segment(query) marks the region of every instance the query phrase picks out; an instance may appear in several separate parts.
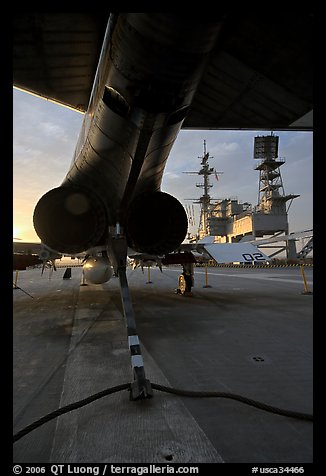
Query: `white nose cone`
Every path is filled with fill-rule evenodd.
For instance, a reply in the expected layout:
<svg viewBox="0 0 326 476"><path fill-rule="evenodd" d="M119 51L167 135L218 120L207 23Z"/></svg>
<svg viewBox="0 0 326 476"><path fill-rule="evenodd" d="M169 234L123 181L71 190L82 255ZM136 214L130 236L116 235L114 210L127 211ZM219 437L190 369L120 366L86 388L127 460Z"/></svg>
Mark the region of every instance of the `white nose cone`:
<svg viewBox="0 0 326 476"><path fill-rule="evenodd" d="M101 284L106 282L110 280L113 274L113 270L111 265L109 259L105 257L90 257L85 263L83 267L84 274L85 280L93 284Z"/></svg>

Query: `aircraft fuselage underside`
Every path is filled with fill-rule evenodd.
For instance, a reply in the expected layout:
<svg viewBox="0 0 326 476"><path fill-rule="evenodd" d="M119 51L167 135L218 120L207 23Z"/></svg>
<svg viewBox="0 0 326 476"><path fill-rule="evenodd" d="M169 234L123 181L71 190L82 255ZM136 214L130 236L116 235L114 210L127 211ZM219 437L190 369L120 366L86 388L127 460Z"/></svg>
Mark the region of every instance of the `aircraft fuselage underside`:
<svg viewBox="0 0 326 476"><path fill-rule="evenodd" d="M77 253L107 242L109 228L119 222L128 238L128 243L137 251L157 254L172 251L183 241L187 230L187 218L182 206L177 200L159 191L166 161L189 108L218 32L218 23L214 20L206 20L200 23L194 15L185 20L172 15L167 21L162 22L161 14L138 14L130 13L110 16L88 109L85 116L71 167L60 187L52 190L42 197L34 211L34 225L42 241L54 250L69 253ZM140 222L141 233L134 237L134 223Z"/></svg>
<svg viewBox="0 0 326 476"><path fill-rule="evenodd" d="M123 13L110 15L91 96L71 166L61 186L51 190L40 199L34 211L34 226L43 243L51 249L63 253L74 254L103 247L102 257L87 259L85 272L99 282L98 274L109 276L107 254L120 281L122 303L126 320L134 379L131 389L131 399L151 397L151 387L145 375L126 275L126 262L128 245L137 252L161 256L175 250L185 238L188 224L186 213L179 201L160 190L163 171L170 151L189 109L211 51L215 44L220 24L215 19L202 17L200 21L197 14L178 15L172 14Z"/></svg>

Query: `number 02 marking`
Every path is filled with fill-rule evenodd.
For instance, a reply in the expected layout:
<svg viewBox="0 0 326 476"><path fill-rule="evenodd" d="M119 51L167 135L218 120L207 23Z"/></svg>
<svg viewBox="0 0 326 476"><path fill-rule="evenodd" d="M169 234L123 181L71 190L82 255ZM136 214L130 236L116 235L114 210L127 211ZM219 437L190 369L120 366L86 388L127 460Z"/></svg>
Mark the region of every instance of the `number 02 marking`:
<svg viewBox="0 0 326 476"><path fill-rule="evenodd" d="M248 253L242 254L243 257L245 261L264 261L265 259L262 253L257 252L252 254Z"/></svg>

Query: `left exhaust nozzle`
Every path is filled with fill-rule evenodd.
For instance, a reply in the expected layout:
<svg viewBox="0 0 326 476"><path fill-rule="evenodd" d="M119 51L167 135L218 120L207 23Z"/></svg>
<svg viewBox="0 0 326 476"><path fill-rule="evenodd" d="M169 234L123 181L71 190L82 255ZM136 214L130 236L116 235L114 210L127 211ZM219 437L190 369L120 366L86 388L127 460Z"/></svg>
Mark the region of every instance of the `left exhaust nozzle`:
<svg viewBox="0 0 326 476"><path fill-rule="evenodd" d="M61 253L73 254L84 251L94 246L99 245L104 238L107 228L107 216L105 207L101 199L91 192L87 191L71 186L61 186L51 190L41 197L36 206L34 211L33 220L35 230L42 242L50 248Z"/></svg>

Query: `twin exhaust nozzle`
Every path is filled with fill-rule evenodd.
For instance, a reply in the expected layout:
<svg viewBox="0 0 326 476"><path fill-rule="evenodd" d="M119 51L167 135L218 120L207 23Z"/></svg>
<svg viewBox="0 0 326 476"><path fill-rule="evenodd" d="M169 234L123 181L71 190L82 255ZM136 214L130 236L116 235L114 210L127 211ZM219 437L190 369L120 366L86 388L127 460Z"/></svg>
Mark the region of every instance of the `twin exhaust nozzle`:
<svg viewBox="0 0 326 476"><path fill-rule="evenodd" d="M115 225L108 220L110 209L93 191L83 190L73 186L60 186L49 191L40 199L35 208L33 217L34 227L42 242L48 247L61 253L72 254L80 253L93 247L107 244L108 225ZM174 251L183 241L187 232L187 215L181 203L175 197L163 192L148 192L139 195L134 199L126 210L124 228L129 246L137 252L160 255Z"/></svg>

